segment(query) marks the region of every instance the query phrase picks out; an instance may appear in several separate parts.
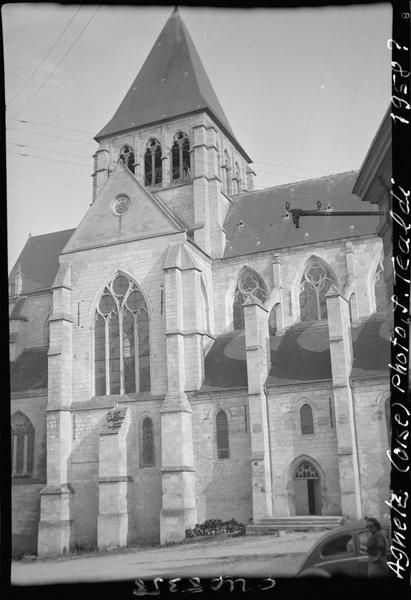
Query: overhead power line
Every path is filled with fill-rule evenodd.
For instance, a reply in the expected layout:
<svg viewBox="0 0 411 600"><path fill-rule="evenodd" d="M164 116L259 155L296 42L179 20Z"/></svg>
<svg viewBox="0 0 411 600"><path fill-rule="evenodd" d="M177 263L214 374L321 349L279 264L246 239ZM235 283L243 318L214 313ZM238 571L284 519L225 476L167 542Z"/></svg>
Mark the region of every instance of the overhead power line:
<svg viewBox="0 0 411 600"><path fill-rule="evenodd" d="M73 153L65 152L47 148L42 147L38 147L29 145L21 144L14 142L10 142L14 145L18 147L25 148L36 149L48 152L60 154L73 156L83 158L90 159L90 156L84 155L80 155Z"/></svg>
<svg viewBox="0 0 411 600"><path fill-rule="evenodd" d="M58 162L75 165L90 168L90 165L87 165L83 163L79 163L75 162L67 161L60 159L53 159L51 158L38 156L27 153L16 152L14 151L10 151L10 153L25 157L35 158L54 162Z"/></svg>
<svg viewBox="0 0 411 600"><path fill-rule="evenodd" d="M41 67L50 54L64 34L68 28L83 5L80 5L75 12L71 17L58 37L44 57L37 67L31 75L8 102L8 106L16 98L31 80Z"/></svg>
<svg viewBox="0 0 411 600"><path fill-rule="evenodd" d="M31 124L43 126L52 128L65 130L70 131L77 133L81 133L94 135L95 132L83 130L79 130L60 126L53 125L45 123L30 121L29 120L17 119L15 118L11 120L25 124Z"/></svg>
<svg viewBox="0 0 411 600"><path fill-rule="evenodd" d="M72 142L85 144L89 145L96 142L88 141L71 139L63 136L54 135L41 132L27 131L18 128L12 127L8 127L7 130L9 130L21 132L27 134L34 134L53 138L66 140Z"/></svg>
<svg viewBox="0 0 411 600"><path fill-rule="evenodd" d="M310 169L294 166L296 165L289 165L277 163L261 161L254 160L256 161L253 161L253 164L264 164L273 166L277 166L299 170L311 172L315 173L326 174L324 171L322 171L314 169Z"/></svg>
<svg viewBox="0 0 411 600"><path fill-rule="evenodd" d="M38 89L34 93L28 101L24 105L16 114L15 117L22 113L25 109L32 101L45 85L47 83L58 67L64 60L67 56L78 40L98 11L101 7L100 4L97 8L89 18L72 43L62 57L57 63L48 76Z"/></svg>

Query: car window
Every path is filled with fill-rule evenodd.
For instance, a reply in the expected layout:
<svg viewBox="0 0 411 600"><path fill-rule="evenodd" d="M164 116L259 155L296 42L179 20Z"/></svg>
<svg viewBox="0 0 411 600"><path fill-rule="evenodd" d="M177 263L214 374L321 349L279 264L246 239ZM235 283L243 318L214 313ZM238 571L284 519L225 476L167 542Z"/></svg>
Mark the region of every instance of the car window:
<svg viewBox="0 0 411 600"><path fill-rule="evenodd" d="M321 556L325 557L338 554L354 553L354 542L352 534L346 534L335 538L328 542L322 547L321 552Z"/></svg>
<svg viewBox="0 0 411 600"><path fill-rule="evenodd" d="M362 553L367 553L367 544L369 537L369 532L367 531L363 531L359 533L358 537L359 541L360 551Z"/></svg>

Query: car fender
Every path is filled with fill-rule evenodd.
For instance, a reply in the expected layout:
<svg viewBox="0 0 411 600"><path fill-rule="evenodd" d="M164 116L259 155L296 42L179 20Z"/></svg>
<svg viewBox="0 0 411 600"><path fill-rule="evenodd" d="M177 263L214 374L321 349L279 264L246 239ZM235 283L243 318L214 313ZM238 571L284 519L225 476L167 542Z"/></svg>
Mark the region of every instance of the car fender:
<svg viewBox="0 0 411 600"><path fill-rule="evenodd" d="M297 578L309 577L313 577L330 578L331 574L327 571L324 569L318 568L312 567L314 568L309 568L300 572L297 576Z"/></svg>

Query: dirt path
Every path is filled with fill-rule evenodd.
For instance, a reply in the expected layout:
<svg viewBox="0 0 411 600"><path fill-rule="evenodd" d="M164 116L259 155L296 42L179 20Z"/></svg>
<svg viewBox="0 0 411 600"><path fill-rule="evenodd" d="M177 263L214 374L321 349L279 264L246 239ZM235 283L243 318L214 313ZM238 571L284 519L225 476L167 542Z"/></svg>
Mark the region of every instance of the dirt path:
<svg viewBox="0 0 411 600"><path fill-rule="evenodd" d="M322 533L318 532L284 534L280 537L268 536L248 537L208 540L166 547L145 549L143 548L109 554L72 555L58 558L28 561L24 560L13 562L11 575L13 584L31 585L70 582L92 582L116 580L151 579L157 576L166 578L195 576L200 577L230 576L263 577L268 575L277 576L292 576L296 571L305 553Z"/></svg>

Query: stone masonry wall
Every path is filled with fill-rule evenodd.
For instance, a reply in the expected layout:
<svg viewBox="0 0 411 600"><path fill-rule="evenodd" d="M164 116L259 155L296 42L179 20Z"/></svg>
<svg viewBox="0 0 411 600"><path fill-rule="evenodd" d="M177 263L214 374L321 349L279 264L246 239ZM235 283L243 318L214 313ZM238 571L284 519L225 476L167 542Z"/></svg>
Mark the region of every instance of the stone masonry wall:
<svg viewBox="0 0 411 600"><path fill-rule="evenodd" d="M283 249L276 251L246 255L228 259L215 261L213 268L214 305L216 334L218 335L232 328L232 304L239 273L243 267L249 267L257 272L263 279L270 294L274 286L272 260L275 255L280 258L283 295L284 326L288 327L300 320L299 301L298 289L300 284L306 262L311 256L316 256L325 261L336 277L338 285L343 289L347 276L347 270L345 252L345 242L335 241L300 247ZM353 244L357 291L360 318L366 318L372 311L374 306L372 297L374 293L372 281L382 248L381 240L376 237L357 238L352 240ZM266 305L270 305L270 297L267 298Z"/></svg>
<svg viewBox="0 0 411 600"><path fill-rule="evenodd" d="M362 494L362 503L364 515L372 516L378 518L389 515L389 507L384 504L384 500L389 500L389 488L391 464L386 452L389 448L389 441L385 410L385 402L389 395L389 388L388 381L378 380L355 381L353 389L356 431L357 435L361 486Z"/></svg>
<svg viewBox="0 0 411 600"><path fill-rule="evenodd" d="M25 397L11 398L11 413L21 411L29 418L35 430L33 474L31 478L13 478L11 494L12 542L12 550L13 556L18 556L24 553L37 553L37 532L40 510L40 499L39 492L44 487L46 480L46 448L45 409L47 402L47 396L29 395Z"/></svg>
<svg viewBox="0 0 411 600"><path fill-rule="evenodd" d="M272 466L274 516L295 515L293 477L301 457L310 459L319 472L322 490L322 515L341 515L336 436L331 383L330 386L317 389L315 385L304 388L268 388L269 402L269 424ZM314 434L301 434L300 411L302 405L307 403L312 407ZM332 407L330 412L330 397Z"/></svg>
<svg viewBox="0 0 411 600"><path fill-rule="evenodd" d="M193 435L196 478L196 498L199 523L212 518L226 520L234 518L243 523L247 524L252 515L251 496L251 456L248 411L248 397L245 391L233 392L225 394L199 394L189 399L193 410ZM217 455L216 432L216 414L221 409L225 410L227 415L229 431L229 459L218 459Z"/></svg>

